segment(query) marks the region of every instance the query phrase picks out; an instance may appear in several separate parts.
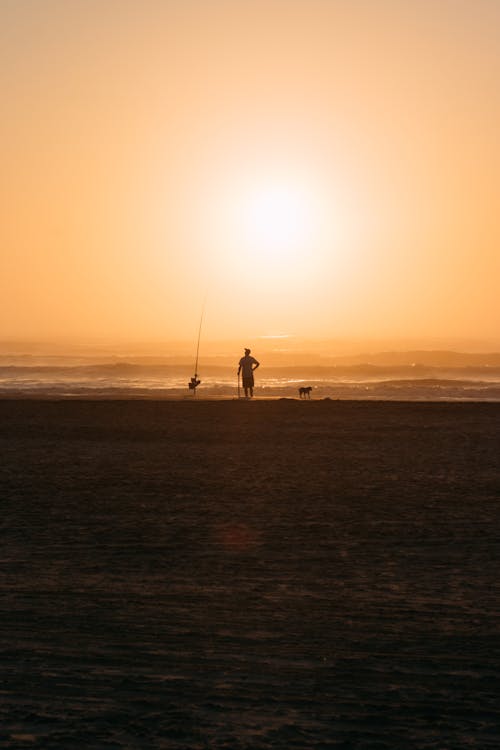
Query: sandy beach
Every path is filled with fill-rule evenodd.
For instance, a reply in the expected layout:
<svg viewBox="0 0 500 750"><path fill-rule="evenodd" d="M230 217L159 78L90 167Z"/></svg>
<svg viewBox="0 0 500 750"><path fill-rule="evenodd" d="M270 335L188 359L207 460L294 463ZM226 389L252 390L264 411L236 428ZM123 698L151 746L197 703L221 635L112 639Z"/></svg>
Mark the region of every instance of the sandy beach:
<svg viewBox="0 0 500 750"><path fill-rule="evenodd" d="M283 400L246 402L200 401L0 401L2 536L0 647L1 662L0 745L5 748L84 749L96 748L241 749L265 748L426 749L497 748L500 741L498 695L500 687L499 592L500 403L407 403Z"/></svg>

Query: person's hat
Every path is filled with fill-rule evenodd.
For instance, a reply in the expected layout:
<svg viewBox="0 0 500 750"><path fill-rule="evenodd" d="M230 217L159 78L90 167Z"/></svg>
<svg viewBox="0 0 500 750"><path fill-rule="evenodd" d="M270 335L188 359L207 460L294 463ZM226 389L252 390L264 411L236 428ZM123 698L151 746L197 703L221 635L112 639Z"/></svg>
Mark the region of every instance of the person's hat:
<svg viewBox="0 0 500 750"><path fill-rule="evenodd" d="M252 351L248 348L244 348L246 349L244 350L246 354L248 354Z"/></svg>

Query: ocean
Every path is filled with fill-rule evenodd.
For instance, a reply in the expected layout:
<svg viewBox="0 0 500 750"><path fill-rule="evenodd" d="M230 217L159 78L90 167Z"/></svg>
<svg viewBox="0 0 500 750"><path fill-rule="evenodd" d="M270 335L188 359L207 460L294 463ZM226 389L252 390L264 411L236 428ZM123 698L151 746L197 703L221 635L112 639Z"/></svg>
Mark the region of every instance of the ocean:
<svg viewBox="0 0 500 750"><path fill-rule="evenodd" d="M299 386L312 386L312 399L399 400L500 401L500 367L484 366L467 367L393 366L356 365L319 367L315 366L261 367L256 376L255 397L268 398L297 398ZM97 363L91 359L79 358L72 361L65 359L63 365L56 357L54 362L47 360L18 364L5 358L0 364L0 398L194 398L193 392L188 389L188 382L193 373L193 366L174 364L143 364L123 360ZM238 398L238 387L236 368L225 365L212 365L204 367L201 363L199 370L200 385L195 398Z"/></svg>

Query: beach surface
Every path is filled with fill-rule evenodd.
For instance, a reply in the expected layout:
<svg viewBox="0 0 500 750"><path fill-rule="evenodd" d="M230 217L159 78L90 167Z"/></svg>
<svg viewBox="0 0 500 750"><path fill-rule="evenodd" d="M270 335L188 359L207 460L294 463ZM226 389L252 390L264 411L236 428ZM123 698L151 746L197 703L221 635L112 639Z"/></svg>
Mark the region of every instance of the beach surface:
<svg viewBox="0 0 500 750"><path fill-rule="evenodd" d="M0 747L74 750L98 748L239 749L267 748L426 749L498 748L500 741L499 537L500 525L500 403L428 403L273 400L248 402L200 401L0 401L0 475L2 543L0 629Z"/></svg>

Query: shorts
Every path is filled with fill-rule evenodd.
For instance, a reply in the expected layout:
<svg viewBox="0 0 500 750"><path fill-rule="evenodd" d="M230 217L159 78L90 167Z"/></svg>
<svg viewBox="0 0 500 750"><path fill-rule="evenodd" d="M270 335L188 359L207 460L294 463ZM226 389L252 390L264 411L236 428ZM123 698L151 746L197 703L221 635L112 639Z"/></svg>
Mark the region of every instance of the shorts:
<svg viewBox="0 0 500 750"><path fill-rule="evenodd" d="M243 388L253 388L254 386L254 379L253 375L249 375L251 376L243 376L242 379Z"/></svg>

